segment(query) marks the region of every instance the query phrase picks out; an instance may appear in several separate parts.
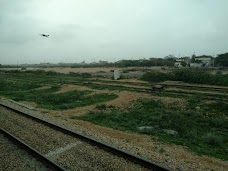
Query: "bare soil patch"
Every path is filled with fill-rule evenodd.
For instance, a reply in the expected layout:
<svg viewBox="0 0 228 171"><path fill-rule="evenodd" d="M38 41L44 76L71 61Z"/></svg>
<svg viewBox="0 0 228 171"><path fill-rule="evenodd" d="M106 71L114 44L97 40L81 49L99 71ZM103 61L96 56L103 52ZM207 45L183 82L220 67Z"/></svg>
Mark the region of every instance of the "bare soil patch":
<svg viewBox="0 0 228 171"><path fill-rule="evenodd" d="M108 106L112 105L113 106L123 108L129 105L135 100L142 98L149 98L150 96L146 94L137 93L127 92L122 91L122 92L115 91L101 90L97 90L97 91L93 93L113 93L118 95L118 98L117 98L113 100L101 103L99 104L104 104ZM79 116L85 114L85 113L97 110L96 107L97 104L93 104L95 105L91 105L83 107L72 109L66 110L62 112L63 111L51 111L52 114L68 119L70 115L71 116ZM72 85L68 90L69 91L77 89L77 86ZM65 92L67 91L66 88L64 88L57 92Z"/></svg>
<svg viewBox="0 0 228 171"><path fill-rule="evenodd" d="M79 91L91 90L91 89L84 86L72 85L65 85L61 87L59 91L55 92L55 94L64 93L70 91L78 90Z"/></svg>
<svg viewBox="0 0 228 171"><path fill-rule="evenodd" d="M44 68L41 70L48 71L52 71L62 73L71 73L69 72L78 73L94 73L102 71L103 72L110 72L110 71L115 69L119 69L122 70L119 68L67 68L63 67L65 68Z"/></svg>
<svg viewBox="0 0 228 171"><path fill-rule="evenodd" d="M134 72L141 71L141 72L145 70L155 70L164 71L160 68L162 67L130 67L124 68L112 67L104 68L106 67L94 68L78 68L62 67L56 67L52 68L36 68L36 70L39 69L39 70L50 71L58 72L63 73L68 73L72 72L77 73L90 73L105 72L109 72L113 70L128 70Z"/></svg>

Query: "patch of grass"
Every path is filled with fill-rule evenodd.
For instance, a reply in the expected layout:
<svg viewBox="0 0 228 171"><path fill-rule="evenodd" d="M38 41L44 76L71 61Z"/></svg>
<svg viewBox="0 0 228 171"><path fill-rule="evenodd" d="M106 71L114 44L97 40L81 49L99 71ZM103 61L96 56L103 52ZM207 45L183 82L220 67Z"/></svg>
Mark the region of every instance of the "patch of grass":
<svg viewBox="0 0 228 171"><path fill-rule="evenodd" d="M219 114L217 113L221 114L225 114L223 115L228 116L228 107L227 103L221 102L221 101L219 102L215 102L210 104L206 104L208 105L204 107L206 108L204 109L209 110L213 112Z"/></svg>
<svg viewBox="0 0 228 171"><path fill-rule="evenodd" d="M100 110L106 110L107 109L107 105L105 104L100 104L96 105L96 108Z"/></svg>
<svg viewBox="0 0 228 171"><path fill-rule="evenodd" d="M19 100L36 102L38 105L38 107L55 110L62 110L85 106L94 104L111 100L117 98L117 95L113 94L105 94L107 93L90 95L91 91L73 91L57 94L52 94L58 89L56 88L50 88L52 89L39 90L35 91L23 92L18 92L16 97L13 97L14 100L21 101Z"/></svg>
<svg viewBox="0 0 228 171"><path fill-rule="evenodd" d="M98 104L97 106L96 104L96 109L103 110L116 108L114 107L116 106L103 104Z"/></svg>
<svg viewBox="0 0 228 171"><path fill-rule="evenodd" d="M207 133L204 137L205 142L213 147L223 146L222 145L224 144L224 140L222 136L218 135L217 135L214 133L208 132L210 133Z"/></svg>
<svg viewBox="0 0 228 171"><path fill-rule="evenodd" d="M70 75L75 77L86 78L90 78L93 76L89 73L76 73L70 72Z"/></svg>
<svg viewBox="0 0 228 171"><path fill-rule="evenodd" d="M160 141L179 144L187 146L199 154L204 154L209 155L223 159L228 160L227 152L228 154L228 134L227 136L228 128L228 122L224 115L214 115L213 111L207 110L204 106L204 102L193 98L188 100L188 104L185 111L179 110L176 108L170 108L166 107L161 101L152 99L148 100L137 100L132 107L123 110L117 108L112 110L108 112L104 111L96 112L91 112L83 116L75 117L71 119L76 119L88 121L96 124L120 130L141 133L158 136ZM177 131L179 133L175 136L169 135L164 132L164 129ZM137 128L143 126L150 126L155 128L142 132ZM195 108L200 105L200 110Z"/></svg>
<svg viewBox="0 0 228 171"><path fill-rule="evenodd" d="M17 101L29 101L37 103L39 107L56 110L61 110L75 108L103 102L111 100L117 98L118 96L114 94L103 93L90 95L91 91L73 91L64 93L56 94L52 94L57 91L62 86L56 86L60 79L61 78L70 79L69 75L60 74L53 72L36 71L32 72L25 72L23 73L19 71L14 71L9 74L15 74L9 79L6 77L9 75L1 75L5 79L0 79L0 95L8 97L13 99ZM45 82L51 83L52 88L48 89L41 89L39 90L35 88L42 87ZM74 77L74 75L70 77Z"/></svg>
<svg viewBox="0 0 228 171"><path fill-rule="evenodd" d="M12 81L0 79L0 94L4 94L5 93L7 94L8 91L22 91L34 89L40 87L40 85L39 84L35 84L28 82L24 82Z"/></svg>
<svg viewBox="0 0 228 171"><path fill-rule="evenodd" d="M182 81L188 83L202 84L219 85L227 86L228 84L228 74L213 74L209 71L203 69L183 68L184 69L179 69L173 70L170 72L165 73L161 72L148 72L142 75L141 79L145 81L158 82L169 80L174 81Z"/></svg>

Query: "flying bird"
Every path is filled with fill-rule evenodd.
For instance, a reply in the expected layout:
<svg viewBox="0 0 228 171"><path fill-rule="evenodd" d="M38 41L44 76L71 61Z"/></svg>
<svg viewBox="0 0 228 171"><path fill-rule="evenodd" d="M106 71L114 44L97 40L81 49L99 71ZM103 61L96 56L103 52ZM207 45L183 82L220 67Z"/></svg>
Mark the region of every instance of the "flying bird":
<svg viewBox="0 0 228 171"><path fill-rule="evenodd" d="M39 34L44 37L49 37L49 35L43 34Z"/></svg>

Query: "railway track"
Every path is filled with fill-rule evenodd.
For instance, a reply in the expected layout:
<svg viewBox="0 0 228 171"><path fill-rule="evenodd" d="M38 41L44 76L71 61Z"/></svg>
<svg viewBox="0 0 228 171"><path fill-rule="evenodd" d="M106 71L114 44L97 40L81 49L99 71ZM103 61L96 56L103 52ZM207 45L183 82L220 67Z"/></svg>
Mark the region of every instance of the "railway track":
<svg viewBox="0 0 228 171"><path fill-rule="evenodd" d="M19 147L27 152L28 152L28 154L32 155L37 161L41 161L46 167L47 170L60 171L66 171L66 169L65 169L54 162L50 160L43 155L41 154L33 148L31 147L27 144L23 142L19 139L11 134L5 130L1 128L0 131L1 134L3 135L13 143L17 145ZM14 162L13 160L12 162ZM3 151L2 152L3 154Z"/></svg>
<svg viewBox="0 0 228 171"><path fill-rule="evenodd" d="M203 90L216 91L228 92L228 87L216 86L206 86L200 85L202 86L198 85L188 85L176 84L162 83L158 83L161 85L172 87L187 89Z"/></svg>
<svg viewBox="0 0 228 171"><path fill-rule="evenodd" d="M24 112L10 107L10 106L2 104L0 104L0 106L15 113L28 119L36 122L40 124L44 125L48 127L64 134L71 137L79 139L82 143L83 142L90 144L92 147L96 147L105 151L113 155L128 161L129 162L134 163L138 166L139 164L141 168L142 167L146 169L160 171L167 171L171 170L165 167L154 163L150 161L140 157L132 154L126 151L121 150L113 146L108 145L89 137L77 133L65 128L52 123L39 118L33 116L29 114Z"/></svg>
<svg viewBox="0 0 228 171"><path fill-rule="evenodd" d="M163 93L163 95L174 95L180 97L184 97L192 95L198 95L202 96L203 99L212 100L216 100L221 101L228 102L228 95L218 94L213 94L201 92L196 92L177 90L165 90ZM70 81L72 82L65 82L63 83L68 84L81 85L90 87L91 86L93 88L95 84L97 87L98 88L104 86L109 86L109 90L111 86L113 88L111 89L116 89L121 88L119 89L130 91L134 91L148 93L157 93L156 91L152 91L151 88L141 87L131 87L123 85L119 85L105 84L101 84L94 82L74 82ZM105 90L105 87L104 88Z"/></svg>

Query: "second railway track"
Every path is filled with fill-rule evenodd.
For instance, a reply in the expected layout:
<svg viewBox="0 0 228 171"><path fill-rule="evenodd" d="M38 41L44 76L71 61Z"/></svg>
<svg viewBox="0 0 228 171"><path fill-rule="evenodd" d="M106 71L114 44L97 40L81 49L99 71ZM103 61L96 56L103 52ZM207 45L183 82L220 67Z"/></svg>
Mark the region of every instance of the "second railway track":
<svg viewBox="0 0 228 171"><path fill-rule="evenodd" d="M57 171L66 171L65 169L48 159L44 156L42 155L34 149L20 140L19 139L3 129L0 129L0 138L1 144L0 142L1 155L0 153L1 163L0 170L8 171L6 170L15 171L29 171L33 170L52 171L50 170Z"/></svg>
<svg viewBox="0 0 228 171"><path fill-rule="evenodd" d="M76 133L72 131L51 123L15 109L13 109L8 106L1 104L1 108L2 114L1 119L4 118L4 123L2 122L2 127L22 140L29 144L34 148L39 151L47 157L53 160L63 167L69 170L149 170L166 171L171 169L169 169L154 163L148 160L144 159L112 146L103 143L89 137L84 136Z"/></svg>
<svg viewBox="0 0 228 171"><path fill-rule="evenodd" d="M101 84L94 82L84 82L86 83L80 82L63 82L66 84L70 84L83 86L87 86L95 89L100 87L100 89L104 89L118 90L118 88L128 91L133 91L147 93L157 93L156 91L152 91L152 89L148 87L137 87L122 85L103 84ZM165 90L163 96L168 95L173 95L177 97L185 97L191 95L198 95L202 97L200 98L211 100L216 100L228 102L228 95L226 94L219 94L204 92L185 91L181 90L182 89L178 90ZM102 86L106 86L104 87L102 88ZM110 87L107 87L108 86Z"/></svg>

